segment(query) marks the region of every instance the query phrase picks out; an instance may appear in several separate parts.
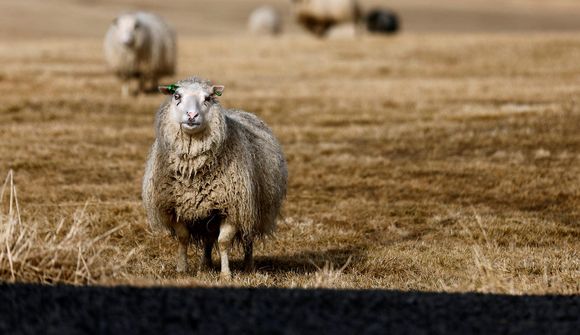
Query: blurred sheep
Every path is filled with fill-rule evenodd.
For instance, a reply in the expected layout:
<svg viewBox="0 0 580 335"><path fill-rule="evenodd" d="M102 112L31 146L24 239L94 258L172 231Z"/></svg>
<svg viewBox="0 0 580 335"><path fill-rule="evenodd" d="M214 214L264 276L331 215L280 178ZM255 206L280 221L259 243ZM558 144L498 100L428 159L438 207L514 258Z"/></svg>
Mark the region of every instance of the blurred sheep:
<svg viewBox="0 0 580 335"><path fill-rule="evenodd" d="M160 228L172 231L179 241L177 264L177 272L187 271L187 251L190 240L204 247L201 262L202 268L210 268L213 245L217 242L221 263L221 276L228 279L231 275L228 254L233 242L238 241L244 248L244 266L247 271L253 270L253 241L272 232L286 194L288 173L285 159L280 145L267 125L254 114L234 109L225 109L220 106L218 99L222 94L224 87L196 77L192 77L168 86L161 86L160 91L169 96L157 112L156 127L156 138L151 148L144 175L142 196L149 224L153 229Z"/></svg>
<svg viewBox="0 0 580 335"><path fill-rule="evenodd" d="M282 19L280 14L275 8L268 6L263 6L254 10L250 15L248 22L248 28L251 33L258 35L276 35L282 32Z"/></svg>
<svg viewBox="0 0 580 335"><path fill-rule="evenodd" d="M320 37L325 36L329 29L337 25L348 23L356 24L360 18L361 14L360 8L357 0L292 0L294 9L294 15L298 23L311 32Z"/></svg>
<svg viewBox="0 0 580 335"><path fill-rule="evenodd" d="M389 10L377 8L369 11L365 18L366 23L366 27L369 32L384 33L388 34L391 33L395 33L399 30L400 26L398 15L394 12Z"/></svg>
<svg viewBox="0 0 580 335"><path fill-rule="evenodd" d="M174 75L176 64L176 40L174 31L158 16L147 12L134 12L120 15L113 21L106 34L104 42L105 57L110 67L123 82L122 93L125 97L129 92L132 78L138 80L138 92L144 92L156 89L160 77Z"/></svg>

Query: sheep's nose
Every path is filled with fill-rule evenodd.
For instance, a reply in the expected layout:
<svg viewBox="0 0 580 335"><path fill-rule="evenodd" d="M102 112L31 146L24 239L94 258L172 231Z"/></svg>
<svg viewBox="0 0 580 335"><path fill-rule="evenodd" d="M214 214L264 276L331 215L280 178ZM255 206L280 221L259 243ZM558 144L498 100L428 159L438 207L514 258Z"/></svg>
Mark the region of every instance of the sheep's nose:
<svg viewBox="0 0 580 335"><path fill-rule="evenodd" d="M134 41L134 39L130 37L125 37L122 39L122 43L127 46L132 46L132 45Z"/></svg>
<svg viewBox="0 0 580 335"><path fill-rule="evenodd" d="M189 111L191 112L187 112L187 114L189 118L189 119L193 119L197 118L199 114L197 112Z"/></svg>

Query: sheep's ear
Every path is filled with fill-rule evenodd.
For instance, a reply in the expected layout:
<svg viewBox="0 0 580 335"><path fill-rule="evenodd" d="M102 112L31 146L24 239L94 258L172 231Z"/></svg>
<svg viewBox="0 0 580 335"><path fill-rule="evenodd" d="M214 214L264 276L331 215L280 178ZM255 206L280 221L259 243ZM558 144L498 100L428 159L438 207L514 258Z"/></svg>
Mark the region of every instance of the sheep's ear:
<svg viewBox="0 0 580 335"><path fill-rule="evenodd" d="M179 86L172 84L170 85L162 85L158 86L158 88L161 93L165 95L173 95Z"/></svg>
<svg viewBox="0 0 580 335"><path fill-rule="evenodd" d="M219 96L221 96L222 95L225 88L223 85L216 85L212 86L212 95Z"/></svg>

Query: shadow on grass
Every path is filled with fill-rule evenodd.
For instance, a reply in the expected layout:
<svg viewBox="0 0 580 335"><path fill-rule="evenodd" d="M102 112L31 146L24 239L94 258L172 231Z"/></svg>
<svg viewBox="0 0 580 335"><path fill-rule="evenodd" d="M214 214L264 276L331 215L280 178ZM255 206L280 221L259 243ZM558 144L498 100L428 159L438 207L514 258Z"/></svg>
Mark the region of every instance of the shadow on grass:
<svg viewBox="0 0 580 335"><path fill-rule="evenodd" d="M257 271L271 274L292 273L302 274L314 272L328 263L336 267L340 267L349 262L358 262L364 259L364 253L362 248L352 247L347 248L337 248L320 251L302 252L290 254L283 254L271 256L255 256L255 266ZM233 268L242 269L242 260L236 260L231 262Z"/></svg>

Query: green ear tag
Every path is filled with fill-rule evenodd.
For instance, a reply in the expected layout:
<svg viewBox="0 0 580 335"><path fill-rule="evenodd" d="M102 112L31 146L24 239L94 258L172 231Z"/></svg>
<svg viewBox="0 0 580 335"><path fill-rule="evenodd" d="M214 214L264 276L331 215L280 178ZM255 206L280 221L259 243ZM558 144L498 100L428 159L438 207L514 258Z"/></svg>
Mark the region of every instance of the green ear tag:
<svg viewBox="0 0 580 335"><path fill-rule="evenodd" d="M172 94L176 93L174 92L180 87L174 84L170 84L169 86L168 84L168 89Z"/></svg>
<svg viewBox="0 0 580 335"><path fill-rule="evenodd" d="M222 93L218 91L219 92L215 92L215 93L217 96L221 96L222 94Z"/></svg>

